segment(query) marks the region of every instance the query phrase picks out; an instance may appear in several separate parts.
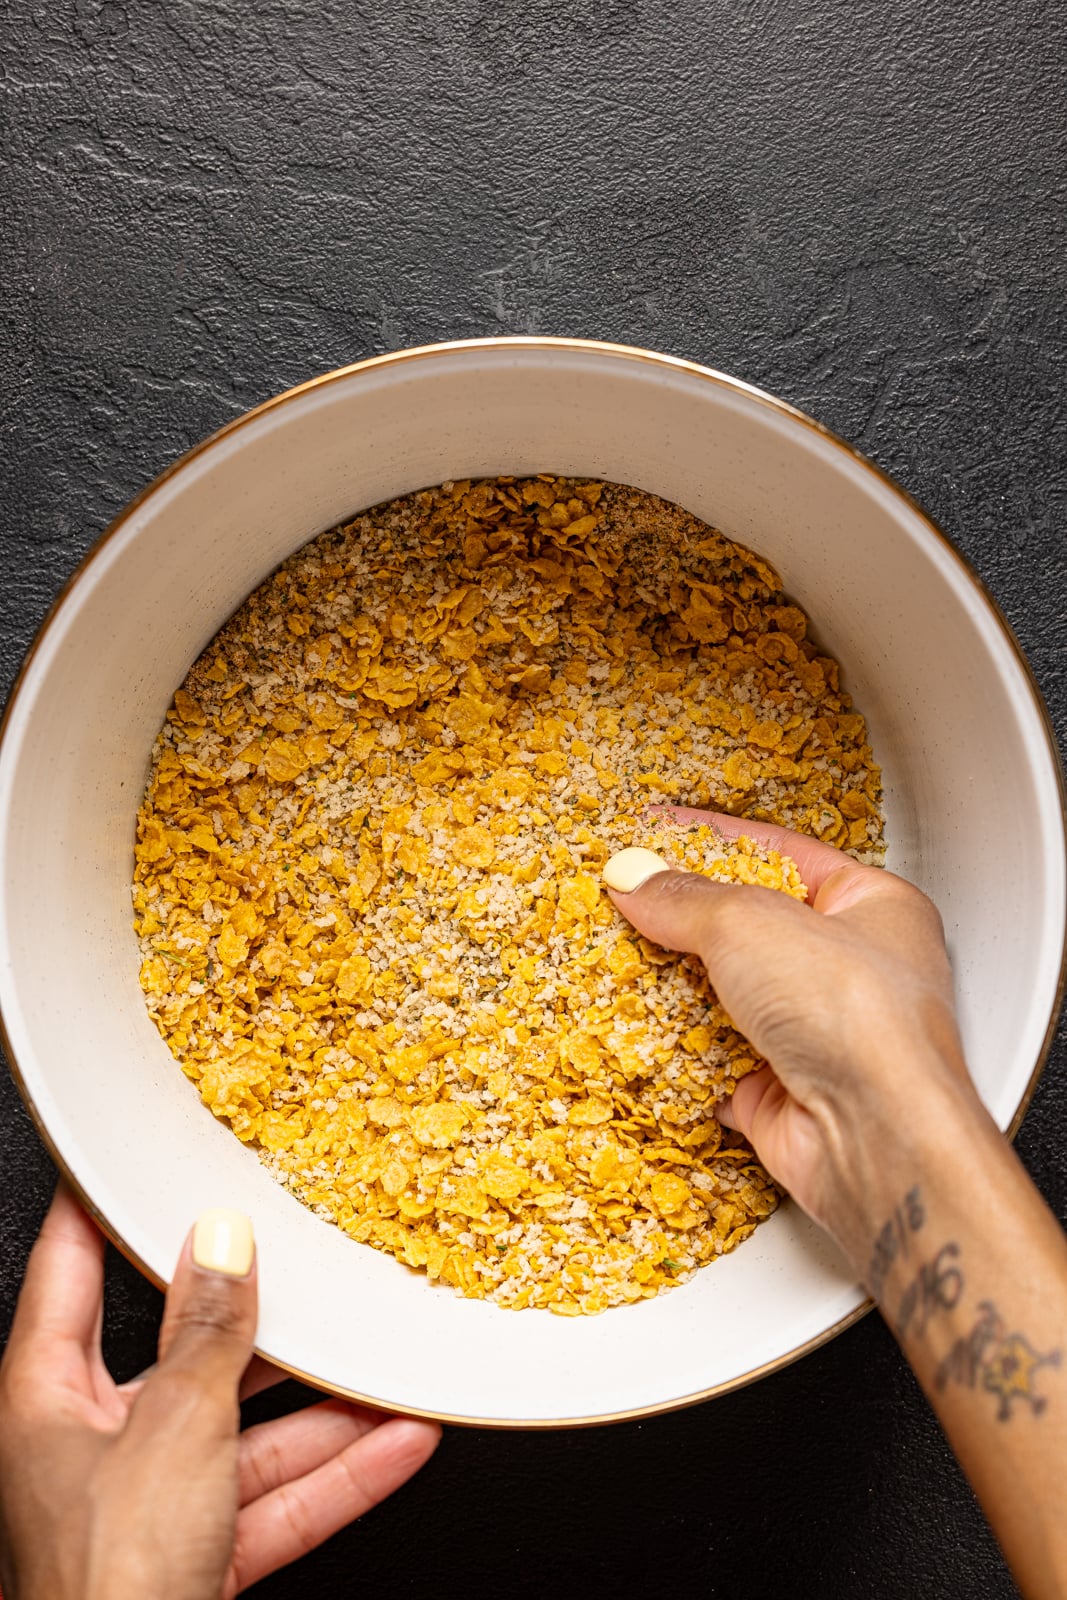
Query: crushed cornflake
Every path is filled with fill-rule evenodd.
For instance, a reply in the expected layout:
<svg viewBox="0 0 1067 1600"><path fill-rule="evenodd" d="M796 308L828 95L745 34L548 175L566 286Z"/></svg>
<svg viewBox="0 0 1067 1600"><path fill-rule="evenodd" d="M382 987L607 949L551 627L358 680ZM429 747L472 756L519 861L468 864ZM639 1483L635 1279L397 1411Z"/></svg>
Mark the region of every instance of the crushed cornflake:
<svg viewBox="0 0 1067 1600"><path fill-rule="evenodd" d="M803 830L870 862L884 858L879 777L861 717L768 564L679 508L631 487L543 477L448 483L375 508L311 541L254 592L193 666L160 732L137 833L134 907L149 1014L202 1098L303 1202L350 1234L472 1297L575 1316L651 1296L738 1245L777 1204L777 1190L740 1137L721 1128L711 1109L758 1060L720 1008L696 961L648 945L616 913L599 879L606 858L629 844L650 846L679 866L804 897L794 863L745 839L727 845L710 827L677 824L648 812L658 802L710 807Z"/></svg>

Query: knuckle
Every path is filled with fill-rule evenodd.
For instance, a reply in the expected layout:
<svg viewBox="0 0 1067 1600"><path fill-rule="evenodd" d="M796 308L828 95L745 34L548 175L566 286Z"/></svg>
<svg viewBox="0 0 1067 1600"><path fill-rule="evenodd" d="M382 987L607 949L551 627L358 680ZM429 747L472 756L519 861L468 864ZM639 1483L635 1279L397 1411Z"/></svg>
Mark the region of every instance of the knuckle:
<svg viewBox="0 0 1067 1600"><path fill-rule="evenodd" d="M642 890L647 896L646 905L658 915L677 923L693 924L710 918L712 906L716 902L717 894L724 886L715 884L701 874L678 871L656 874Z"/></svg>
<svg viewBox="0 0 1067 1600"><path fill-rule="evenodd" d="M936 936L940 943L945 944L945 927L942 915L936 904L916 888L913 892L915 908L924 916L932 933Z"/></svg>
<svg viewBox="0 0 1067 1600"><path fill-rule="evenodd" d="M848 858L826 875L822 883L820 894L829 895L838 888L851 882L855 883L860 881L863 874L880 870L864 867ZM889 877L882 871L882 879Z"/></svg>
<svg viewBox="0 0 1067 1600"><path fill-rule="evenodd" d="M160 1366L137 1403L147 1421L157 1431L161 1429L171 1434L192 1428L198 1434L205 1426L211 1429L236 1427L239 1412L235 1394L230 1393L231 1386L222 1382L218 1373L193 1359L185 1359L180 1356Z"/></svg>
<svg viewBox="0 0 1067 1600"><path fill-rule="evenodd" d="M381 1500L388 1491L383 1487L376 1486L373 1476L366 1471L361 1453L349 1452L338 1458L346 1481L349 1503L357 1509L357 1513L361 1515Z"/></svg>
<svg viewBox="0 0 1067 1600"><path fill-rule="evenodd" d="M321 1541L308 1509L299 1493L291 1485L286 1485L279 1491L284 1518L290 1529L293 1537L293 1546L299 1555L308 1554Z"/></svg>
<svg viewBox="0 0 1067 1600"><path fill-rule="evenodd" d="M214 1337L237 1337L245 1332L247 1319L244 1306L234 1292L233 1283L215 1275L202 1280L192 1297L173 1307L168 1307L168 1321L172 1336L205 1334Z"/></svg>
<svg viewBox="0 0 1067 1600"><path fill-rule="evenodd" d="M926 894L914 884L900 876L882 869L878 881L882 898L912 909L918 912L939 917L936 907ZM878 868L871 868L871 872L878 872Z"/></svg>
<svg viewBox="0 0 1067 1600"><path fill-rule="evenodd" d="M165 1394L167 1405L185 1412L196 1409L206 1398L209 1387L204 1373L195 1364L173 1361L160 1367L150 1387L145 1389L145 1396L158 1393Z"/></svg>
<svg viewBox="0 0 1067 1600"><path fill-rule="evenodd" d="M936 904L917 886L894 874L884 873L879 899L886 908L894 908L900 918L938 946L943 947L945 943L945 930L942 916Z"/></svg>
<svg viewBox="0 0 1067 1600"><path fill-rule="evenodd" d="M706 895L710 881L700 873L673 870L658 873L648 881L648 892L662 900L681 900L685 902L695 897L699 899Z"/></svg>
<svg viewBox="0 0 1067 1600"><path fill-rule="evenodd" d="M241 1462L242 1490L242 1499L246 1501L259 1498L286 1480L286 1463L281 1445L270 1433L264 1433L255 1439L253 1448L246 1436L244 1443L246 1450Z"/></svg>

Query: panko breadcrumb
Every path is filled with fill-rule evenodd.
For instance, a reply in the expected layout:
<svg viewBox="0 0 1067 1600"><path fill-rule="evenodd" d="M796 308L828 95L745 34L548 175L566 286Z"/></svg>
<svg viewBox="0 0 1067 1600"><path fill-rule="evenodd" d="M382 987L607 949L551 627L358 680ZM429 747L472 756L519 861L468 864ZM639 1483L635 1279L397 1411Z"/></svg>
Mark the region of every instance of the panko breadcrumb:
<svg viewBox="0 0 1067 1600"><path fill-rule="evenodd" d="M741 1242L776 1205L776 1190L748 1147L709 1113L757 1059L716 1002L696 961L649 946L614 910L599 875L611 853L638 843L687 868L804 897L794 863L746 839L728 845L707 825L681 825L648 810L657 802L716 808L806 831L869 862L883 859L880 779L860 716L767 563L679 508L632 487L543 477L446 483L365 512L300 549L244 603L192 668L161 730L138 826L134 903L148 1011L201 1097L302 1201L352 1235L472 1297L575 1316L651 1296Z"/></svg>

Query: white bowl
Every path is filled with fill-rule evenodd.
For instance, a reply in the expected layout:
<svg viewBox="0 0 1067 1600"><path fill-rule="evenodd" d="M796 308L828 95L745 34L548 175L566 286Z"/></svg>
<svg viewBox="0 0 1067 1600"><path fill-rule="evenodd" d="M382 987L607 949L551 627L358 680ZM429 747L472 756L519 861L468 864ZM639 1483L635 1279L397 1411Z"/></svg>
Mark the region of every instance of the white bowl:
<svg viewBox="0 0 1067 1600"><path fill-rule="evenodd" d="M55 1159L118 1245L157 1282L168 1279L184 1233L201 1207L232 1204L253 1214L261 1253L261 1351L314 1384L399 1410L494 1425L544 1426L607 1420L675 1407L747 1382L814 1347L862 1313L865 1296L823 1235L788 1204L739 1249L672 1293L592 1319L565 1319L462 1299L348 1238L301 1206L201 1104L148 1019L140 991L129 895L135 816L155 735L189 665L246 595L306 539L357 510L450 477L557 472L633 483L679 503L769 558L843 668L884 767L891 866L922 886L942 908L952 948L968 1059L982 1095L1002 1128L1022 1113L1050 1040L1063 964L1065 876L1063 803L1057 762L1042 703L1009 630L963 560L912 500L867 461L802 414L748 386L675 358L582 341L515 338L453 344L383 356L314 380L238 419L165 472L112 524L55 607L28 659L8 711L0 757L1 1001L10 1058L23 1095Z"/></svg>

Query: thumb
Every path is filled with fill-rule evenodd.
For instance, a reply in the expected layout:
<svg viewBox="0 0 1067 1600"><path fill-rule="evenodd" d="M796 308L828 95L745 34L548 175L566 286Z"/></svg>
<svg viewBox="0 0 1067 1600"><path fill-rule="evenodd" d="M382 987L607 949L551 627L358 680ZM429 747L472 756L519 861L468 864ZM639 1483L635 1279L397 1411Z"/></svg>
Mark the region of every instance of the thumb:
<svg viewBox="0 0 1067 1600"><path fill-rule="evenodd" d="M734 907L740 894L751 908L753 896L773 892L717 882L701 873L675 870L655 852L641 848L626 848L609 859L601 872L614 904L639 933L663 948L701 955L705 960L726 909Z"/></svg>
<svg viewBox="0 0 1067 1600"><path fill-rule="evenodd" d="M784 1091L777 1076L768 1064L738 1080L732 1094L714 1107L715 1115L723 1125L742 1134L751 1144L757 1138L757 1121L778 1109L784 1097Z"/></svg>
<svg viewBox="0 0 1067 1600"><path fill-rule="evenodd" d="M166 1300L159 1342L159 1361L146 1383L145 1392L194 1379L196 1387L231 1405L235 1403L239 1381L253 1354L258 1306L255 1248L251 1220L243 1213L227 1209L205 1211L185 1241Z"/></svg>

